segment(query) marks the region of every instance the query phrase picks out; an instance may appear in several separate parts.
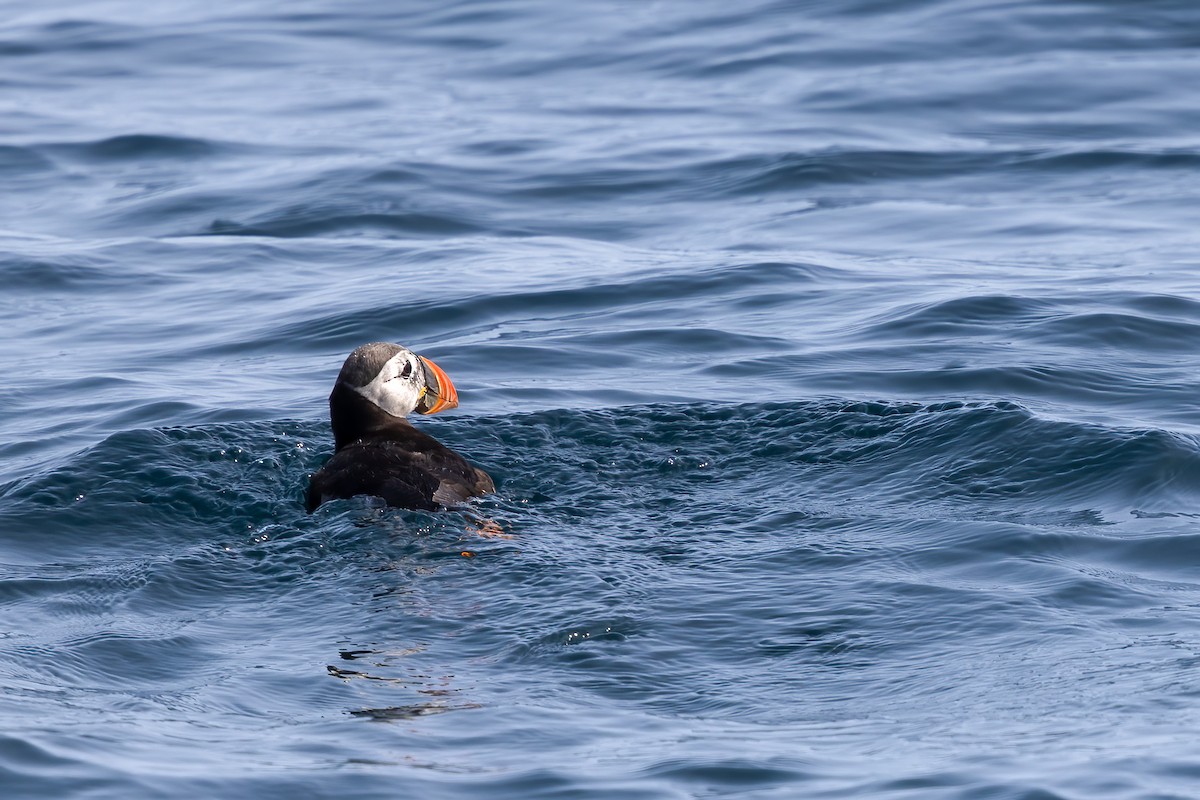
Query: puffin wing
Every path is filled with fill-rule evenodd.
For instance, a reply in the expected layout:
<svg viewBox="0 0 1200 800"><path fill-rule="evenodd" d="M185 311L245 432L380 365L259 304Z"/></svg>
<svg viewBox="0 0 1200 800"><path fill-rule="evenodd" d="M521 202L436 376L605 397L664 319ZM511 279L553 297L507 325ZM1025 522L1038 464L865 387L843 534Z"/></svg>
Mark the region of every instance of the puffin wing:
<svg viewBox="0 0 1200 800"><path fill-rule="evenodd" d="M380 496L388 505L402 508L434 510L439 503L433 497L439 486L439 480L419 463L414 455L387 443L356 442L341 449L322 468L312 475L307 493L306 506L310 512L322 503L334 499L344 499L359 495Z"/></svg>
<svg viewBox="0 0 1200 800"><path fill-rule="evenodd" d="M470 498L495 491L491 477L478 468L470 467L471 471L470 477L456 475L449 478L443 477L433 495L433 499L438 503L447 507L460 504Z"/></svg>

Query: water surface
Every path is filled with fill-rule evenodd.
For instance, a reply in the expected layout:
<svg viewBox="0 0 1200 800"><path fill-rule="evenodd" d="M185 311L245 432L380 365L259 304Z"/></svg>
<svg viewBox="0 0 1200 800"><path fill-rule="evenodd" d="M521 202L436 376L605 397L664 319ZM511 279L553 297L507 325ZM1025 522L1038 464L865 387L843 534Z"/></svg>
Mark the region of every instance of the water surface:
<svg viewBox="0 0 1200 800"><path fill-rule="evenodd" d="M1200 589L1197 231L1197 9L1180 2L633 3L464 2L139 5L119 1L12 8L0 28L0 326L0 686L0 783L5 797L466 797L1185 798L1195 795ZM417 423L495 475L499 492L464 509L434 514L389 510L364 497L303 513L304 484L333 449L324 400L347 352L370 340L396 340L438 360L460 387L460 410Z"/></svg>

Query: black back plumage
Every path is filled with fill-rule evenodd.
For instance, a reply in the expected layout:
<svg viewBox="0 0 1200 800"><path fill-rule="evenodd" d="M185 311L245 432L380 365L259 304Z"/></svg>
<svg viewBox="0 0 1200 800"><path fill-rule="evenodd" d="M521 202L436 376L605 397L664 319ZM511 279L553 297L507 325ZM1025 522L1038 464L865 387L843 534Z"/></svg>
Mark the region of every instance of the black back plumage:
<svg viewBox="0 0 1200 800"><path fill-rule="evenodd" d="M387 361L404 348L377 342L356 350L343 367L329 399L331 422L335 439L335 453L323 467L311 476L305 505L310 512L326 501L362 495L380 496L388 506L431 510L460 503L471 497L494 491L493 481L485 472L474 467L462 456L416 428L403 418L387 413L354 389L371 381Z"/></svg>

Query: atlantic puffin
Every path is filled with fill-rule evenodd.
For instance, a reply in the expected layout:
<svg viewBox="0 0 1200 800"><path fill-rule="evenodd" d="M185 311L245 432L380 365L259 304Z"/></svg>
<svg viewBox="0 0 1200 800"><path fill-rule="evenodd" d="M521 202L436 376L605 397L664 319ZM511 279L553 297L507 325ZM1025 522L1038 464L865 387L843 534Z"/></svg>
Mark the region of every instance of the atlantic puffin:
<svg viewBox="0 0 1200 800"><path fill-rule="evenodd" d="M412 426L406 419L407 413L434 414L458 406L457 392L446 373L429 359L397 344L377 342L360 346L347 357L328 399L336 450L326 464L311 476L305 504L309 513L326 501L367 494L382 498L389 507L434 510L459 504L468 498L495 491L490 475L470 464L464 457Z"/></svg>

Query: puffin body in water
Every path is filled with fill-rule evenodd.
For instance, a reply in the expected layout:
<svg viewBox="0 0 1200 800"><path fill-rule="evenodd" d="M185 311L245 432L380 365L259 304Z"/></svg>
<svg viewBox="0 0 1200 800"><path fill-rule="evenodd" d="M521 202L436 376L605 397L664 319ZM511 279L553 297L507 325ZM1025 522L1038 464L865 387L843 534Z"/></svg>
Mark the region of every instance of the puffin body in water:
<svg viewBox="0 0 1200 800"><path fill-rule="evenodd" d="M462 456L411 425L405 418L408 413L432 414L458 406L457 393L447 374L431 361L397 344L375 343L360 346L346 359L328 400L336 452L324 466L311 476L305 505L310 513L325 501L361 495L380 496L389 506L432 510L462 502L468 498L494 491L493 481L486 473L470 464Z"/></svg>

